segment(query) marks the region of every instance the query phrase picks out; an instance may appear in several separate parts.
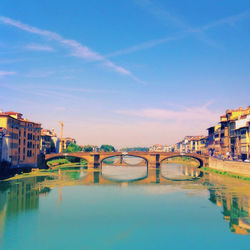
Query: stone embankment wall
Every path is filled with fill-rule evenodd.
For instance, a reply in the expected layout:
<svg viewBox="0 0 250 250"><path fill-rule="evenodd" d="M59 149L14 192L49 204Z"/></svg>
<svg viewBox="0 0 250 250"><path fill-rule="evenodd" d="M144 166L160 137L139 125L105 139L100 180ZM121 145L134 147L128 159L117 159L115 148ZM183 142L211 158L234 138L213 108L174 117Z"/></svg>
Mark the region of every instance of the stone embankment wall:
<svg viewBox="0 0 250 250"><path fill-rule="evenodd" d="M250 177L250 163L240 162L234 161L230 161L222 160L211 157L209 159L209 168L216 169L216 170L229 172Z"/></svg>

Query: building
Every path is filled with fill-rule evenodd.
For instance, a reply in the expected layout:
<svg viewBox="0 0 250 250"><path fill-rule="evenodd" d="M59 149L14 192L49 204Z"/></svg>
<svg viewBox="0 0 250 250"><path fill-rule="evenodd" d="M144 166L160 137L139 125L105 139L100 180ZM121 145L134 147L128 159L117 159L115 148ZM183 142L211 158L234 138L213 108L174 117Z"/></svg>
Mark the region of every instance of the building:
<svg viewBox="0 0 250 250"><path fill-rule="evenodd" d="M62 148L63 150L67 149L67 147L71 144L76 144L76 140L74 138L66 137L67 138L62 138Z"/></svg>
<svg viewBox="0 0 250 250"><path fill-rule="evenodd" d="M0 165L2 161L3 162L10 162L9 153L9 135L7 134L7 130L4 128L0 127Z"/></svg>
<svg viewBox="0 0 250 250"><path fill-rule="evenodd" d="M223 158L232 158L245 160L245 159L249 158L249 149L250 145L249 136L250 109L250 107L245 109L241 108L233 110L227 110L225 114L220 117L220 122L218 125L208 128L208 150L211 155L219 156Z"/></svg>
<svg viewBox="0 0 250 250"><path fill-rule="evenodd" d="M235 122L235 156L242 159L243 160L250 158L250 114L248 115L241 116L240 119Z"/></svg>
<svg viewBox="0 0 250 250"><path fill-rule="evenodd" d="M4 112L0 113L0 127L5 128L8 138L8 142L9 160L12 165L17 166L27 165L32 166L36 166L37 161L37 157L40 152L40 144L41 128L41 124L33 122L23 118L23 115L20 113L10 111L12 112Z"/></svg>
<svg viewBox="0 0 250 250"><path fill-rule="evenodd" d="M151 147L150 147L149 151L152 152L169 152L167 151L169 146L157 144L156 144L154 145Z"/></svg>
<svg viewBox="0 0 250 250"><path fill-rule="evenodd" d="M250 111L250 106L245 109L241 108L233 110L227 110L225 114L221 116L220 124L221 124L221 132L220 136L221 140L221 153L230 157L244 160L249 158L249 133Z"/></svg>
<svg viewBox="0 0 250 250"><path fill-rule="evenodd" d="M48 154L52 152L56 152L56 148L58 139L54 130L42 129L41 131L41 135L40 148L41 152L45 154Z"/></svg>

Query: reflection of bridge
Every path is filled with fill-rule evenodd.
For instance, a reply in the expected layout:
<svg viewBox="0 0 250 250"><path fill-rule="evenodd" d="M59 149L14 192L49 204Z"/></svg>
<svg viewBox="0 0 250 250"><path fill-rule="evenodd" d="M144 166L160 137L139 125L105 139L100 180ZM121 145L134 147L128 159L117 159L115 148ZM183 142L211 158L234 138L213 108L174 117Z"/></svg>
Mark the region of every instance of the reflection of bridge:
<svg viewBox="0 0 250 250"><path fill-rule="evenodd" d="M53 159L67 157L75 157L79 158L84 159L87 161L89 169L90 168L96 168L100 167L103 161L111 157L113 157L118 156L116 157L131 156L138 157L144 159L149 167L159 167L162 162L163 161L169 158L180 156L185 156L193 158L199 161L200 165L200 167L205 166L208 164L208 157L209 156L192 153L188 153L182 154L178 152L139 152L135 151L135 152L124 153L120 152L102 152L96 153L90 152L92 153L83 152L67 153L49 154L45 156L45 160L46 162Z"/></svg>
<svg viewBox="0 0 250 250"><path fill-rule="evenodd" d="M71 177L71 171L65 171L59 170L58 175L58 179L47 180L42 184L46 187L51 187L49 188L64 186L87 185L93 185L97 184L102 185L121 185L121 183L126 184L131 183L129 184L139 185L158 184L163 185L176 183L176 178L169 178L165 177L159 168L151 168L144 174L146 175L139 178L126 180L119 179L115 179L115 177L109 176L98 169L94 170L85 170L83 176L76 179ZM190 183L190 180L192 180L192 183L202 183L202 176L201 172L197 169L195 170L186 166L187 170L183 173L187 178L182 180L180 183L184 184L186 183Z"/></svg>

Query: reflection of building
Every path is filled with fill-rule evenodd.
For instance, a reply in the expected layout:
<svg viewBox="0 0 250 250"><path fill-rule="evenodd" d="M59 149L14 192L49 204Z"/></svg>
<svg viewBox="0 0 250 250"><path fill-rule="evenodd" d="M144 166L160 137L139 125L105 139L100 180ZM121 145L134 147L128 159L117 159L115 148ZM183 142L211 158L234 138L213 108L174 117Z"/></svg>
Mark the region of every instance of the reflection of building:
<svg viewBox="0 0 250 250"><path fill-rule="evenodd" d="M21 113L13 112L5 112L0 114L0 127L5 128L7 132L7 136L9 136L9 141L8 145L9 149L9 155L10 161L12 165L36 165L37 160L37 156L40 152L40 142L41 128L41 124L33 122L23 118Z"/></svg>
<svg viewBox="0 0 250 250"><path fill-rule="evenodd" d="M213 189L209 188L210 196L210 201L219 206L223 208L224 219L229 222L230 230L238 234L243 234L247 235L250 234L250 201L249 197L239 196L241 197L236 197L229 193L224 194L224 190L222 191L216 190L218 189Z"/></svg>
<svg viewBox="0 0 250 250"><path fill-rule="evenodd" d="M54 152L59 153L57 152L56 152L56 148L58 139L54 130L42 129L41 134L41 136L40 149L42 153L47 154L52 153L50 152Z"/></svg>
<svg viewBox="0 0 250 250"><path fill-rule="evenodd" d="M20 181L18 180L4 183L0 187L0 237L4 231L6 221L8 221L9 217L18 215L19 213L24 212L28 210L37 210L39 206L39 191L36 187L37 183L37 178L31 177L33 178L25 178ZM38 177L41 179L38 181L43 181L46 177Z"/></svg>

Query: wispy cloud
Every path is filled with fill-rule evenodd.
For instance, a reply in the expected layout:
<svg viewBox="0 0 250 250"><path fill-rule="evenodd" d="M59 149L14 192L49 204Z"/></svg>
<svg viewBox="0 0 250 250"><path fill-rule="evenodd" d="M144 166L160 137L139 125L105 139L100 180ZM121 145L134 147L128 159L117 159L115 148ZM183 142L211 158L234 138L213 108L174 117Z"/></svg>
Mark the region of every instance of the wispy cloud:
<svg viewBox="0 0 250 250"><path fill-rule="evenodd" d="M79 97L75 95L65 92L55 91L48 88L49 89L43 88L45 89L39 89L35 86L31 87L32 86L25 86L19 87L21 86L12 85L8 84L0 83L0 86L3 88L9 89L16 92L27 94L31 94L37 96L48 97L50 98L69 99L70 97L71 101L82 101L82 98Z"/></svg>
<svg viewBox="0 0 250 250"><path fill-rule="evenodd" d="M16 58L12 59L0 59L0 64L12 64L22 62L20 61L33 60L30 58Z"/></svg>
<svg viewBox="0 0 250 250"><path fill-rule="evenodd" d="M189 26L182 20L174 16L169 12L165 10L161 7L156 5L156 4L149 0L135 0L135 2L144 8L157 18L169 25L170 23L179 28L180 28L178 35L147 41L134 46L113 52L107 55L107 57L113 57L117 56L124 55L147 49L152 48L161 44L167 43L173 41L182 39L192 34L196 36L201 40L207 44L214 47L220 48L222 47L210 39L206 36L205 31L210 29L218 27L216 26L229 25L234 26L238 22L246 18L250 17L250 11L246 11L235 15L223 18L210 23L201 27L194 28Z"/></svg>
<svg viewBox="0 0 250 250"><path fill-rule="evenodd" d="M54 50L52 47L39 44L28 44L30 45L26 45L25 48L26 49L36 51L42 51L53 52Z"/></svg>
<svg viewBox="0 0 250 250"><path fill-rule="evenodd" d="M172 24L180 28L188 28L188 26L185 22L175 15L163 8L163 6L160 6L159 3L156 3L150 0L134 0L136 4L137 4L153 15L155 17L163 22L164 22L165 25L169 25Z"/></svg>
<svg viewBox="0 0 250 250"><path fill-rule="evenodd" d="M182 35L177 35L175 36L158 39L153 40L142 43L131 47L116 51L112 53L106 55L106 57L112 57L129 54L135 52L142 50L148 49L156 46L162 44L172 41L178 40L182 38L186 37L186 34L180 34Z"/></svg>
<svg viewBox="0 0 250 250"><path fill-rule="evenodd" d="M32 72L27 72L29 73L25 74L25 77L32 78L44 78L52 75L56 73L55 71L30 71Z"/></svg>
<svg viewBox="0 0 250 250"><path fill-rule="evenodd" d="M217 121L220 114L216 112L212 112L208 107L209 103L206 104L200 107L189 107L179 110L163 109L151 108L139 110L119 110L115 113L127 116L131 116L148 119L153 120L162 120L185 121L206 121L210 123L211 121L213 122Z"/></svg>
<svg viewBox="0 0 250 250"><path fill-rule="evenodd" d="M215 28L219 26L226 25L235 26L237 22L238 22L250 17L250 11L246 11L235 15L223 18L212 22L199 28L191 28L186 31L187 32L193 33L205 31L210 29Z"/></svg>
<svg viewBox="0 0 250 250"><path fill-rule="evenodd" d="M136 81L140 83L146 83L134 76L132 72L110 61L100 54L83 45L77 41L73 40L66 39L57 33L46 30L44 30L25 24L7 17L3 17L0 17L0 21L4 24L12 26L27 32L45 37L48 39L56 41L62 45L68 47L71 51L71 56L83 58L90 61L94 61L101 62L107 67L123 75L129 76L130 77Z"/></svg>
<svg viewBox="0 0 250 250"><path fill-rule="evenodd" d="M16 73L17 72L9 71L1 71L0 69L0 77L5 76L11 75L15 75Z"/></svg>

